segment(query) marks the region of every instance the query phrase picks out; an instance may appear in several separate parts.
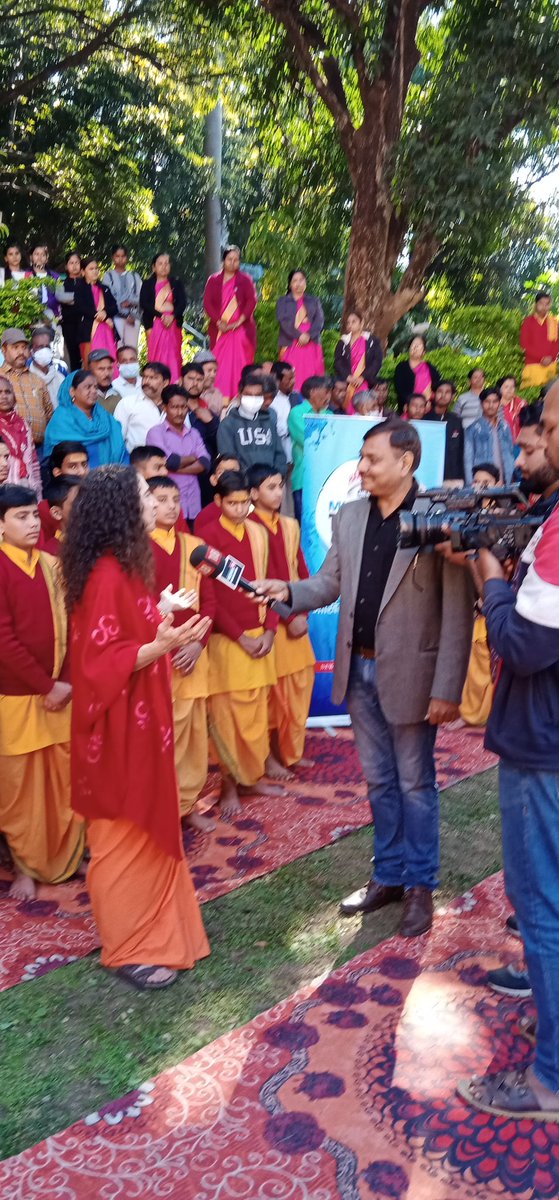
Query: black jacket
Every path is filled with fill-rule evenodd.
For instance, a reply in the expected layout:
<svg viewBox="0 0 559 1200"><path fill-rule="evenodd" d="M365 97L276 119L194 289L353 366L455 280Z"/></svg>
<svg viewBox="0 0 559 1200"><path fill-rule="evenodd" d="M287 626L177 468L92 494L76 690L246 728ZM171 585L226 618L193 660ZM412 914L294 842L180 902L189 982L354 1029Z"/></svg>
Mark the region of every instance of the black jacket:
<svg viewBox="0 0 559 1200"><path fill-rule="evenodd" d="M382 347L379 339L369 332L363 334L366 340L364 379L371 388L376 381L383 359ZM351 365L351 348L349 335L345 335L337 342L334 359L334 369L336 380L345 380L352 374Z"/></svg>
<svg viewBox="0 0 559 1200"><path fill-rule="evenodd" d="M90 341L92 328L97 310L93 295L92 285L87 283L84 279L79 278L75 281L74 294L74 311L79 320L79 343L86 343ZM105 285L98 283L97 285L103 292L107 316L114 319L118 312L116 303L110 291Z"/></svg>
<svg viewBox="0 0 559 1200"><path fill-rule="evenodd" d="M398 412L402 412L409 398L415 390L415 375L409 363L408 359L397 364L394 376L394 383L396 391ZM440 382L440 375L436 367L427 360L426 364L430 370L431 378L431 386L434 393Z"/></svg>
<svg viewBox="0 0 559 1200"><path fill-rule="evenodd" d="M149 278L142 283L139 301L143 325L147 331L152 328L156 316L155 301L156 277L153 273ZM183 317L186 304L186 296L184 286L181 280L171 275L168 281L171 286L173 294L174 316L178 325L182 326Z"/></svg>
<svg viewBox="0 0 559 1200"><path fill-rule="evenodd" d="M459 417L451 412L447 412L445 416L441 417L433 410L426 415L424 419L428 421L446 421L446 444L444 470L444 480L464 479L464 435L462 423Z"/></svg>

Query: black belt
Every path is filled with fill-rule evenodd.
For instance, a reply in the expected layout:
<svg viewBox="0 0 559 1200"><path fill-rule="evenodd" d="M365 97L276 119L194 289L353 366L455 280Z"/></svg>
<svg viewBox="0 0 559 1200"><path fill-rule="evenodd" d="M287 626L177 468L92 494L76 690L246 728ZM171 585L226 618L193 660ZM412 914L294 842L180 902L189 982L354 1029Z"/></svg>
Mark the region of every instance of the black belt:
<svg viewBox="0 0 559 1200"><path fill-rule="evenodd" d="M353 653L361 658L369 660L374 660L376 657L376 650L360 646L353 646Z"/></svg>

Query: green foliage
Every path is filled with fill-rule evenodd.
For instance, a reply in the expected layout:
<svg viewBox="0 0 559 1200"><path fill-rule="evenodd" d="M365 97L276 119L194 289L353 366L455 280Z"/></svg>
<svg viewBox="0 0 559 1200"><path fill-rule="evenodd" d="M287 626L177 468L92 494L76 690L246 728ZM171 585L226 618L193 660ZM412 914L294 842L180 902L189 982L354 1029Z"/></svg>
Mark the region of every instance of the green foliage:
<svg viewBox="0 0 559 1200"><path fill-rule="evenodd" d="M37 284L35 280L25 279L18 282L7 280L3 287L0 287L0 333L7 328L12 327L22 328L29 335L32 326L40 321L43 313L43 306L37 295Z"/></svg>

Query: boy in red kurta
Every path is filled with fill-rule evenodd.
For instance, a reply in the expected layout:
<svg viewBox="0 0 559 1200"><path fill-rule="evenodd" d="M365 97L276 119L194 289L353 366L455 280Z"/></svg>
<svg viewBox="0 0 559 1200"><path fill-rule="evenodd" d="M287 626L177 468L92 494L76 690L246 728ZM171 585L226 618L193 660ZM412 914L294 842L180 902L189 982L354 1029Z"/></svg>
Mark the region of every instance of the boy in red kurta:
<svg viewBox="0 0 559 1200"><path fill-rule="evenodd" d="M303 759L306 727L315 675L315 658L308 632L308 622L304 613L279 622L274 648L277 682L270 690L270 725L274 750L267 765L267 772L271 777L292 778L292 774L284 768L299 764L306 766L313 765ZM249 472L249 482L254 509L250 519L262 525L266 530L269 540L269 569L274 578L291 581L308 578L309 573L300 545L300 527L295 519L280 515L285 486L284 478L269 466L256 464Z"/></svg>
<svg viewBox="0 0 559 1200"><path fill-rule="evenodd" d="M240 811L238 785L253 788L265 773L269 753L268 696L270 686L277 681L272 650L278 619L266 605L258 605L242 590L234 591L217 581L214 629L209 644L209 706L210 732L221 764L222 782L220 803L222 812L229 815ZM243 564L243 575L249 580L263 577L257 572L268 562L268 540L264 530L252 522L247 521L250 499L246 478L241 472L225 472L217 483L216 502L221 514L211 530L211 546ZM257 789L262 794L277 794L277 790L261 782Z"/></svg>
<svg viewBox="0 0 559 1200"><path fill-rule="evenodd" d="M61 544L65 535L72 507L82 481L82 477L76 476L59 476L50 483L45 494L45 501L48 505L55 530L53 536L46 540L42 548L46 552L55 557L59 557Z"/></svg>
<svg viewBox="0 0 559 1200"><path fill-rule="evenodd" d="M84 842L83 823L73 815L70 798L70 688L66 668L66 616L57 565L50 556L36 549L41 529L36 494L21 485L6 485L0 495L0 678L0 829L7 839L17 874L10 893L20 899L33 899L36 891L35 881L58 883L75 873L83 856Z"/></svg>
<svg viewBox="0 0 559 1200"><path fill-rule="evenodd" d="M196 517L194 523L194 534L205 542L210 535L211 528L219 519L222 512L214 500L205 506ZM209 482L214 489L222 475L227 471L240 471L240 465L239 460L222 455L215 459L213 471L209 478Z"/></svg>
<svg viewBox="0 0 559 1200"><path fill-rule="evenodd" d="M522 322L520 333L520 344L525 354L525 365L521 381L521 387L542 387L557 375L557 358L559 354L559 323L556 316L551 311L551 295L545 291L536 294L534 312Z"/></svg>
<svg viewBox="0 0 559 1200"><path fill-rule="evenodd" d="M207 648L211 628L200 642L192 642L176 654L173 661L172 682L175 756L181 815L186 822L202 833L215 829L215 821L196 811L196 803L207 778L208 758L207 705L209 663ZM175 482L168 477L150 479L148 486L156 503L155 528L151 534L155 562L157 591L162 592L170 585L174 593L183 588L194 596L192 604L174 616L174 625L178 626L197 613L213 621L215 613L215 588L212 580L202 575L190 565L190 556L194 548L202 544L200 539L184 533L177 533L176 524L181 513L180 494Z"/></svg>

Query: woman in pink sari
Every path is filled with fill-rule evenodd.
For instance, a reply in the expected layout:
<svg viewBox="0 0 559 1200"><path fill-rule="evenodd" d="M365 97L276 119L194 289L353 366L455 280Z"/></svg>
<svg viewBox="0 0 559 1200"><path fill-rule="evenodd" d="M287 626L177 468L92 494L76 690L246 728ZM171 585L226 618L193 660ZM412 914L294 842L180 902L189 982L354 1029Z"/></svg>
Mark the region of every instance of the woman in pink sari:
<svg viewBox="0 0 559 1200"><path fill-rule="evenodd" d="M238 393L241 374L245 366L254 361L256 345L256 328L254 315L257 299L254 283L249 275L240 270L241 253L239 247L232 245L225 248L223 255L223 269L208 278L204 294L204 308L209 320L210 347L218 363L216 386L227 400L232 400Z"/></svg>
<svg viewBox="0 0 559 1200"><path fill-rule="evenodd" d="M364 328L364 319L362 313L354 308L347 313L346 328L347 332L341 337L336 347L334 361L335 378L348 384L344 408L349 415L355 412L353 399L358 393L369 390L376 384L377 376L383 361L383 352L380 340Z"/></svg>
<svg viewBox="0 0 559 1200"><path fill-rule="evenodd" d="M83 368L87 368L89 354L94 350L100 349L108 351L116 364L116 344L113 319L117 312L116 302L109 289L99 282L100 269L96 258L88 258L83 264L83 277L76 280L74 292L74 311L80 319L78 335Z"/></svg>
<svg viewBox="0 0 559 1200"><path fill-rule="evenodd" d="M320 299L306 292L307 280L304 270L296 269L289 274L287 293L278 300L276 307L276 314L279 325L279 360L287 360L295 370L295 387L298 391L306 380L312 376L324 375L324 359L320 339L324 324L324 317Z"/></svg>
<svg viewBox="0 0 559 1200"><path fill-rule="evenodd" d="M143 322L147 335L148 361L162 363L167 366L171 373L171 384L180 381L182 362L182 325L186 300L185 290L182 281L171 274L171 258L166 252L157 252L152 261L153 272L151 277L142 284L139 303Z"/></svg>

